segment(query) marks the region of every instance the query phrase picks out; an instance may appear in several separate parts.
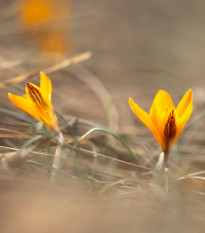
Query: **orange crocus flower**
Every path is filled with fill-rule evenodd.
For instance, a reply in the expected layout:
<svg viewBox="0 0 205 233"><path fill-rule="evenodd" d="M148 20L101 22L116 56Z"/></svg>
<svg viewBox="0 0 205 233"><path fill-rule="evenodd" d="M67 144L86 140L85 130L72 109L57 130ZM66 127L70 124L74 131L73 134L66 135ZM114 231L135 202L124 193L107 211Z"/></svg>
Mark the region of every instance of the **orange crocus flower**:
<svg viewBox="0 0 205 233"><path fill-rule="evenodd" d="M51 102L52 88L51 79L42 72L40 72L41 79L40 83L40 87L37 86L31 83L27 83L26 86L26 93L23 97L15 95L8 93L8 96L11 102L17 107L23 111L29 114L35 118L39 121L44 123L46 126L52 130L59 132L59 130L57 118L54 112L53 107Z"/></svg>
<svg viewBox="0 0 205 233"><path fill-rule="evenodd" d="M70 17L71 13L71 7L68 0L19 0L19 18L22 25L24 27L30 31L35 30L43 29L43 30L51 28L53 28L53 26L59 26L59 24L65 23L68 18Z"/></svg>
<svg viewBox="0 0 205 233"><path fill-rule="evenodd" d="M30 28L31 29L40 27L46 25L50 22L54 15L55 9L53 2L54 1L46 0L21 0L20 5L20 18L24 25L25 26Z"/></svg>
<svg viewBox="0 0 205 233"><path fill-rule="evenodd" d="M172 146L176 141L178 137L192 113L193 107L192 103L193 101L193 96L191 88L185 94L181 100L176 109L173 102L169 94L165 90L160 90L156 95L150 110L150 115L141 108L129 97L129 103L132 110L136 115L151 131L162 148L164 152L165 158L165 164L168 159L168 153Z"/></svg>

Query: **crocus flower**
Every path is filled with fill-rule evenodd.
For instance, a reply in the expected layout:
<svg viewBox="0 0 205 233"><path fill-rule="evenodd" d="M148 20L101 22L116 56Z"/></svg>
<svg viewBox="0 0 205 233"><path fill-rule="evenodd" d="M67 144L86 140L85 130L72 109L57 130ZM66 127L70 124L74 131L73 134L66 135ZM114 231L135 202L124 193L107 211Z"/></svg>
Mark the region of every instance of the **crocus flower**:
<svg viewBox="0 0 205 233"><path fill-rule="evenodd" d="M59 1L53 0L19 0L19 19L21 23L24 28L29 30L29 31L42 29L41 30L41 31L45 29L52 28L54 25L57 26L61 25L67 21L64 20L67 20L71 14L71 7L69 3L69 0L57 0Z"/></svg>
<svg viewBox="0 0 205 233"><path fill-rule="evenodd" d="M24 26L29 27L31 28L29 29L38 28L48 24L51 20L53 16L55 11L54 10L53 1L47 0L21 0L19 6L20 4L19 14L20 12L20 18L23 23Z"/></svg>
<svg viewBox="0 0 205 233"><path fill-rule="evenodd" d="M41 33L39 43L40 46L39 47L42 54L47 59L53 59L60 58L66 55L66 53L71 52L68 50L72 48L70 41L67 39L69 39L66 34L65 31L61 30L54 30L52 31L45 31Z"/></svg>
<svg viewBox="0 0 205 233"><path fill-rule="evenodd" d="M29 114L35 118L39 121L44 123L46 126L52 130L59 132L58 122L55 114L54 113L53 107L51 102L52 88L51 79L42 72L40 72L41 79L40 83L40 87L37 86L31 83L27 83L26 86L26 93L23 97L15 95L8 93L8 96L11 102L17 107L23 111Z"/></svg>
<svg viewBox="0 0 205 233"><path fill-rule="evenodd" d="M165 159L166 161L168 158L168 154L173 144L174 144L189 118L191 116L193 107L192 102L193 98L192 91L190 88L185 94L181 100L176 109L173 102L169 94L165 90L160 90L156 95L150 110L150 115L141 108L129 97L129 103L132 110L141 121L148 127L155 137L157 141L160 145L164 151Z"/></svg>

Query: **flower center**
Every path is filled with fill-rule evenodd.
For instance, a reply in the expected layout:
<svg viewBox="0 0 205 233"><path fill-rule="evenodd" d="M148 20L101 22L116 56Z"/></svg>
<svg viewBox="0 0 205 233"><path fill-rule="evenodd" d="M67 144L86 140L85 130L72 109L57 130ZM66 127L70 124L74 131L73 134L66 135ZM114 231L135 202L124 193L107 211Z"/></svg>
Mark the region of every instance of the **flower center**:
<svg viewBox="0 0 205 233"><path fill-rule="evenodd" d="M29 91L29 94L32 100L37 106L39 109L39 110L43 111L41 110L45 111L46 105L46 103L38 89L35 88L32 84L28 83L26 85Z"/></svg>
<svg viewBox="0 0 205 233"><path fill-rule="evenodd" d="M165 125L163 134L164 138L164 147L166 148L163 148L165 153L168 153L169 148L172 143L173 140L177 132L177 127L175 117L174 110L174 108L171 112Z"/></svg>

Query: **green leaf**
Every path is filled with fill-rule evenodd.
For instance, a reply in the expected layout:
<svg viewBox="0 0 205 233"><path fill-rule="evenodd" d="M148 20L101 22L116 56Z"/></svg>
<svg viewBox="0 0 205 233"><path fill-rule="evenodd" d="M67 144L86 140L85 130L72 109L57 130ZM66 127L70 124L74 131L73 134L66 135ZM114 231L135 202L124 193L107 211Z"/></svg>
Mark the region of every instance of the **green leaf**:
<svg viewBox="0 0 205 233"><path fill-rule="evenodd" d="M10 110L2 108L0 108L0 112L10 115L22 120L27 122L33 125L36 125L36 122L20 114Z"/></svg>
<svg viewBox="0 0 205 233"><path fill-rule="evenodd" d="M21 146L20 150L22 150L29 146L30 145L34 142L38 140L43 137L42 135L38 135L34 137L33 137L28 140Z"/></svg>
<svg viewBox="0 0 205 233"><path fill-rule="evenodd" d="M120 142L129 153L130 157L130 160L134 162L137 162L137 160L136 156L132 151L125 141L122 139L117 135L113 133L109 130L105 128L102 128L96 127L94 128L93 128L85 133L74 145L74 147L78 147L78 146L82 140L83 140L88 136L94 132L96 131L100 131L108 134L112 136ZM72 150L71 151L72 153Z"/></svg>

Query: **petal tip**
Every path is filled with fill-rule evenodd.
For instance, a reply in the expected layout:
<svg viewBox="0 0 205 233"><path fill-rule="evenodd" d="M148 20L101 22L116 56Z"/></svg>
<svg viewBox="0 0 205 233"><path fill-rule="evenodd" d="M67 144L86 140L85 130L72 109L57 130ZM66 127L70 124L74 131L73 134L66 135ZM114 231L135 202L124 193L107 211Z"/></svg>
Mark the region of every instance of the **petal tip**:
<svg viewBox="0 0 205 233"><path fill-rule="evenodd" d="M11 101L11 97L12 99L13 94L9 93L8 92L8 97Z"/></svg>
<svg viewBox="0 0 205 233"><path fill-rule="evenodd" d="M131 97L129 97L129 103L133 101Z"/></svg>
<svg viewBox="0 0 205 233"><path fill-rule="evenodd" d="M41 78L45 78L50 80L50 78L42 71L40 71L40 76Z"/></svg>
<svg viewBox="0 0 205 233"><path fill-rule="evenodd" d="M188 97L189 104L192 104L193 100L193 93L192 89L190 89L184 94L186 95L187 93Z"/></svg>
<svg viewBox="0 0 205 233"><path fill-rule="evenodd" d="M40 76L44 75L46 74L42 71L40 71Z"/></svg>
<svg viewBox="0 0 205 233"><path fill-rule="evenodd" d="M129 98L129 104L131 109L133 110L133 106L134 102L132 98L130 96Z"/></svg>
<svg viewBox="0 0 205 233"><path fill-rule="evenodd" d="M189 89L188 92L191 96L191 99L193 97L193 93L192 89Z"/></svg>
<svg viewBox="0 0 205 233"><path fill-rule="evenodd" d="M40 87L44 89L47 89L49 85L50 87L51 85L51 81L49 77L43 72L41 70L40 75L40 81L41 79L40 83Z"/></svg>

